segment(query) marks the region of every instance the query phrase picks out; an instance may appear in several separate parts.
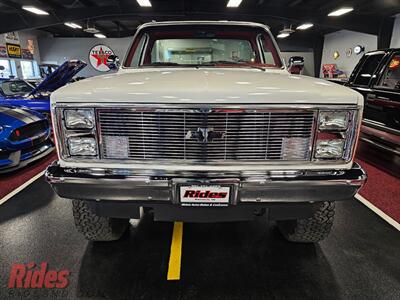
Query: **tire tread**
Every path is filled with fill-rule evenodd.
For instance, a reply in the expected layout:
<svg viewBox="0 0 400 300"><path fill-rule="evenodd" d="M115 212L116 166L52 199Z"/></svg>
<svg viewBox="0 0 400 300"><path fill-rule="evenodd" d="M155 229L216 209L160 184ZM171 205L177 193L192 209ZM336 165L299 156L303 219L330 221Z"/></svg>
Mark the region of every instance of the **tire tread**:
<svg viewBox="0 0 400 300"><path fill-rule="evenodd" d="M313 216L308 218L302 219L283 221L278 221L278 226L281 232L288 241L302 243L313 243L318 242L326 238L329 234L332 228L334 220L335 210L335 202L323 202L319 208L315 212Z"/></svg>
<svg viewBox="0 0 400 300"><path fill-rule="evenodd" d="M127 219L109 218L109 217L98 216L91 211L88 206L86 202L81 200L73 200L73 214L76 228L87 240L94 241L114 241L119 239L122 235L126 229L129 222L129 220Z"/></svg>

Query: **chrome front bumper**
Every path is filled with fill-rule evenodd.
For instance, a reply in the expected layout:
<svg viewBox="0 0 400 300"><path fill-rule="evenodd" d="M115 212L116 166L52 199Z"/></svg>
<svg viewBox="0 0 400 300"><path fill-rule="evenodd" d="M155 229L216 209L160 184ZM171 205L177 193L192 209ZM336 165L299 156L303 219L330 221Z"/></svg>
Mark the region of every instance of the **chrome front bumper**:
<svg viewBox="0 0 400 300"><path fill-rule="evenodd" d="M173 176L142 176L136 171L119 171L108 169L82 169L62 168L55 162L47 168L46 176L47 180L52 186L58 195L64 198L100 201L104 200L133 202L141 205L162 204L179 204L175 193L177 184L184 183L196 183L231 184L234 188L234 196L232 200L232 205L241 204L294 203L302 202L335 201L351 199L363 185L367 177L365 173L358 164L354 163L353 168L349 170L331 171L302 171L266 172L262 174L222 174L218 175L196 172Z"/></svg>

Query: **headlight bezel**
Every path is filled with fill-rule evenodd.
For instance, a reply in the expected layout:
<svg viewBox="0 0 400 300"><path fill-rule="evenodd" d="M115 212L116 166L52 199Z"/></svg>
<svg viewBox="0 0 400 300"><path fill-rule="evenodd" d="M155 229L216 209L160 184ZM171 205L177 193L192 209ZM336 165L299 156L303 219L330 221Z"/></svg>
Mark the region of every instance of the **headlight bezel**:
<svg viewBox="0 0 400 300"><path fill-rule="evenodd" d="M52 107L52 112L54 116L53 120L54 124L55 132L55 137L57 146L57 150L59 154L60 159L65 161L92 160L100 158L99 149L99 141L97 132L96 117L95 107L76 105L78 106L67 106L61 105ZM92 128L68 128L65 120L66 116L66 111L91 111L93 115L93 126L89 126ZM75 155L70 152L69 142L68 139L71 138L94 138L95 141L96 153L95 155Z"/></svg>
<svg viewBox="0 0 400 300"><path fill-rule="evenodd" d="M329 162L341 164L342 163L349 163L354 158L358 135L359 133L362 115L362 107L357 107L353 108L339 109L319 109L316 125L315 136L313 146L312 161L315 162L327 163ZM318 142L327 140L342 140L343 142L342 156L338 157L333 156L331 157L320 157L317 153ZM346 129L340 128L332 128L320 127L321 121L321 116L327 113L331 114L338 113L344 113L347 115L346 119ZM327 135L332 137L326 137Z"/></svg>

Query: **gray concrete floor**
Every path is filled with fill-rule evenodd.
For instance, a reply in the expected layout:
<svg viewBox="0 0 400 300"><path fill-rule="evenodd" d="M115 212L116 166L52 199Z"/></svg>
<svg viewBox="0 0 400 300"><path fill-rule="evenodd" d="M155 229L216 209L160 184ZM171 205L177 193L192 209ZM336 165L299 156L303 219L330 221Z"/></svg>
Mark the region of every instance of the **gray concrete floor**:
<svg viewBox="0 0 400 300"><path fill-rule="evenodd" d="M129 230L120 241L109 243L92 243L85 240L74 228L70 201L57 197L42 177L0 207L0 299L201 299L381 299L400 299L400 233L356 200L338 204L334 229L328 239L316 245L293 244L285 241L278 232L275 225L264 220L251 222L214 224L184 224L181 281L172 282L166 280L173 223L154 223L148 215ZM8 289L7 284L12 264L32 262L48 262L50 269L70 271L68 287L62 290L26 289Z"/></svg>

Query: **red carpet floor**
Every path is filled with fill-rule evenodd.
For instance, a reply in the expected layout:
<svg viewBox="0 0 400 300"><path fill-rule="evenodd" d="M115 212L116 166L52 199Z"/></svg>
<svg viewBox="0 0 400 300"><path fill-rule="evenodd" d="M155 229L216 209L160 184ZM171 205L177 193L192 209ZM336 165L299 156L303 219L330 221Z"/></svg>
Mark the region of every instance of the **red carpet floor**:
<svg viewBox="0 0 400 300"><path fill-rule="evenodd" d="M6 195L18 187L23 184L36 175L46 169L49 164L56 159L56 155L55 150L53 153L42 159L31 164L26 167L11 173L3 174L0 175L0 200Z"/></svg>
<svg viewBox="0 0 400 300"><path fill-rule="evenodd" d="M367 183L362 189L359 193L370 202L399 223L400 223L400 179L395 177L372 165L361 160L357 160L367 173L368 177Z"/></svg>

